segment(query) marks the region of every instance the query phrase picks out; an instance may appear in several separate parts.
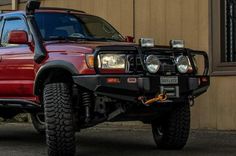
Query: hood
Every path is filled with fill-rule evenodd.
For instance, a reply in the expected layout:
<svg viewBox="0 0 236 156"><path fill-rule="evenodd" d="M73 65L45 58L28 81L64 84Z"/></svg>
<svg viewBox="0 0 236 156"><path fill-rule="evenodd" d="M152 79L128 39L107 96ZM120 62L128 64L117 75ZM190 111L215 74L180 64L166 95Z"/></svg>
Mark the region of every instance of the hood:
<svg viewBox="0 0 236 156"><path fill-rule="evenodd" d="M100 42L88 41L72 42L58 41L55 41L51 42L47 42L45 45L47 51L50 52L57 52L74 53L91 53L97 48L95 47L104 46L121 45L127 46L128 45L132 46L136 44L132 43L124 42Z"/></svg>

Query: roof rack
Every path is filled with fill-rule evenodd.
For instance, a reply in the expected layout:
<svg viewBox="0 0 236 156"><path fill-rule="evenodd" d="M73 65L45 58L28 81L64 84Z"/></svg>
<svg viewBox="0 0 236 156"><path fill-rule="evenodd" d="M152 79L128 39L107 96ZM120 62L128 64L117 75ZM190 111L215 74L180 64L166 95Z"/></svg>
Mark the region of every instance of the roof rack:
<svg viewBox="0 0 236 156"><path fill-rule="evenodd" d="M40 7L39 10L56 10L57 12L57 10L61 11L74 12L86 13L86 12L79 10L71 9L65 8L61 8L47 7Z"/></svg>
<svg viewBox="0 0 236 156"><path fill-rule="evenodd" d="M87 13L84 11L78 10L65 8L61 8L47 7L40 7L39 10L56 10L61 11L74 12ZM0 10L0 14L11 12L18 11L20 10Z"/></svg>

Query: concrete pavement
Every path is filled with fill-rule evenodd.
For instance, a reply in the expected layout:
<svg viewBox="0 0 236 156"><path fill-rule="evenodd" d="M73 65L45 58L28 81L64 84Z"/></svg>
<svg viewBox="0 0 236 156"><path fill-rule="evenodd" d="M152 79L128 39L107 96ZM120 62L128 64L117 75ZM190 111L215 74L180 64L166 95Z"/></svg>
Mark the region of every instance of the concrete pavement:
<svg viewBox="0 0 236 156"><path fill-rule="evenodd" d="M96 129L90 129L81 131L77 136L78 147L78 156L149 156L218 156L236 156L236 132L226 132L204 131L192 131L188 144L184 150L180 151L164 151L156 150L155 147L151 132L147 128L141 129L131 130L130 128L126 129L108 128L100 128ZM45 144L45 140L44 136L38 135L30 124L5 124L0 126L0 156L46 156Z"/></svg>

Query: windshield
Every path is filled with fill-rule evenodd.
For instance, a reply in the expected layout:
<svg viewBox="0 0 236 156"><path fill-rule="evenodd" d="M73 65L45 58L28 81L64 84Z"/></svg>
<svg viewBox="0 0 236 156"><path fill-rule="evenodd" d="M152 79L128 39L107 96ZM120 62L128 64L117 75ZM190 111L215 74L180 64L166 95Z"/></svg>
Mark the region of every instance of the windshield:
<svg viewBox="0 0 236 156"><path fill-rule="evenodd" d="M104 20L98 17L89 15L70 14L68 13L36 13L35 18L43 38L45 41L58 40L74 39L79 40L77 39L84 40L105 41L124 41L124 39L121 34L117 31L108 23Z"/></svg>

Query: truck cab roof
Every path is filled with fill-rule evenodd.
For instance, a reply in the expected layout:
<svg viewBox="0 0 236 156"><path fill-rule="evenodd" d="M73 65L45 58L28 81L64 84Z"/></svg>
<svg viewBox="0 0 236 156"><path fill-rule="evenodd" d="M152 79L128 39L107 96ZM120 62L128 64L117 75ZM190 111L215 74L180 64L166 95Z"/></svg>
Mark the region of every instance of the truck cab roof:
<svg viewBox="0 0 236 156"><path fill-rule="evenodd" d="M48 12L63 13L70 13L83 14L87 14L87 13L81 10L70 9L66 8L61 8L45 7L41 7L41 8L36 10L36 12ZM6 15L20 14L24 14L25 16L26 12L25 11L13 10L0 10L0 17Z"/></svg>

